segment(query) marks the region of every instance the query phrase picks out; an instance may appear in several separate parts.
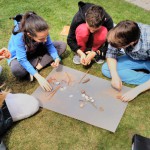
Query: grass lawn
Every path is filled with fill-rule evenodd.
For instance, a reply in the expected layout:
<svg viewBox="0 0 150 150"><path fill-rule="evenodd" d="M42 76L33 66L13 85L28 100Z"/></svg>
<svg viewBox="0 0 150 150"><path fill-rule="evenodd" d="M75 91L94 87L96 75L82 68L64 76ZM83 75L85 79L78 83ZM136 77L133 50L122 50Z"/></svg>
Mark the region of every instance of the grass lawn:
<svg viewBox="0 0 150 150"><path fill-rule="evenodd" d="M150 138L150 118L148 117L150 114L150 107L149 102L150 92L148 91L142 94L133 101L129 103L125 113L115 133L112 133L108 131L88 124L62 115L42 108L37 114L30 118L21 121L14 124L12 128L7 133L4 138L4 140L9 150L127 150L131 149L131 141L133 134L137 133ZM13 21L8 19L9 17L14 16L19 13L23 13L29 10L33 10L47 21L51 28L50 33L52 40L67 40L59 35L64 25L70 25L73 15L77 12L78 8L77 1L73 0L49 0L45 1L37 0L0 0L0 47L7 47L13 25ZM123 0L87 0L87 2L92 2L103 6L112 17L115 23L117 23L122 20L128 19L143 23L150 24L150 12L146 11ZM10 87L14 93L21 92L30 94L39 86L36 80L30 84L26 81L18 81L12 75L5 59L0 62L0 63L4 68L2 75L0 77L0 82L6 82L8 87ZM73 54L68 46L66 53L63 56L63 64L69 67L82 71L87 71L81 66L77 66L72 63ZM106 79L100 71L101 69L101 65L94 64L90 70L90 74ZM40 72L45 78L52 69L53 68L49 67Z"/></svg>

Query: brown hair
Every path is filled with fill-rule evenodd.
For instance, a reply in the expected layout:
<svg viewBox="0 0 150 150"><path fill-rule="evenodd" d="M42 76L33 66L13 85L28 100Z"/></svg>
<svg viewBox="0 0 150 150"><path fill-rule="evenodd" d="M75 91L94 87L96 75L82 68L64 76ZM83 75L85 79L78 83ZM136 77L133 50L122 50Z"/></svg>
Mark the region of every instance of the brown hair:
<svg viewBox="0 0 150 150"><path fill-rule="evenodd" d="M36 37L36 33L39 32L45 31L45 30L49 29L49 27L45 20L41 17L39 16L34 12L28 12L24 14L20 24L20 31L24 33L24 39L26 46L32 48L30 47L34 47L32 39L26 34L29 33L32 37Z"/></svg>
<svg viewBox="0 0 150 150"><path fill-rule="evenodd" d="M119 23L112 29L108 32L107 39L108 43L110 43L110 45L116 48L121 48L128 45L132 42L138 41L140 37L140 30L138 26L134 21L126 20L124 21L122 21Z"/></svg>
<svg viewBox="0 0 150 150"><path fill-rule="evenodd" d="M85 16L85 20L88 24L90 27L97 28L101 25L103 24L101 23L103 23L105 18L104 17L105 11L102 7L95 5L91 6L87 11Z"/></svg>

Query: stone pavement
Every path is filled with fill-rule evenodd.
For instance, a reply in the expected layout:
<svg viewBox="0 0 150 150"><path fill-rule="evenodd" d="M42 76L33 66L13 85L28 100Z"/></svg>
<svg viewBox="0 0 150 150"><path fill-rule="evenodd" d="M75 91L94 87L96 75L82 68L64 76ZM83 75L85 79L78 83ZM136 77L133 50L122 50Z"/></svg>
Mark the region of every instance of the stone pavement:
<svg viewBox="0 0 150 150"><path fill-rule="evenodd" d="M150 0L124 0L126 1L136 5L143 8L144 9L150 11Z"/></svg>

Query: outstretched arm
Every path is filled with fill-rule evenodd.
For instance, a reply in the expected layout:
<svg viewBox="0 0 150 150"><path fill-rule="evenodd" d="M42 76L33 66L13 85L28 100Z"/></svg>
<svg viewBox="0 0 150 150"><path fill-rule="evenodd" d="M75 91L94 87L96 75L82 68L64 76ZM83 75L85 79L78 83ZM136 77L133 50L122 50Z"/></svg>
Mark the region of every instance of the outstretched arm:
<svg viewBox="0 0 150 150"><path fill-rule="evenodd" d="M141 93L149 89L150 89L150 80L132 89L126 93L124 94L120 97L118 98L125 102L131 101L132 100L136 97Z"/></svg>

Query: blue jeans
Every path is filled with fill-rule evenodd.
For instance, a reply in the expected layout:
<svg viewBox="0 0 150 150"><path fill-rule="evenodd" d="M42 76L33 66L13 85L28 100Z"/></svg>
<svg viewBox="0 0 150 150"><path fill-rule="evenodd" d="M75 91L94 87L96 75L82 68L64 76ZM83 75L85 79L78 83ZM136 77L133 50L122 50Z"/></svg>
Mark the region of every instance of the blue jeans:
<svg viewBox="0 0 150 150"><path fill-rule="evenodd" d="M135 70L139 70L143 69L146 70L150 72L150 60L144 60L140 61L142 60L138 61L140 60L134 60L128 56L127 55L123 55L123 56L118 57L117 62L117 70L118 74L122 81L129 84L133 84L138 85L143 83L149 80L150 80L150 73L148 74L144 72L138 71ZM106 63L104 64L103 64L102 68L102 72L106 77L111 78L110 70L109 69L107 63Z"/></svg>

